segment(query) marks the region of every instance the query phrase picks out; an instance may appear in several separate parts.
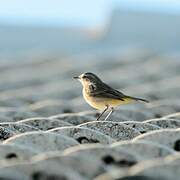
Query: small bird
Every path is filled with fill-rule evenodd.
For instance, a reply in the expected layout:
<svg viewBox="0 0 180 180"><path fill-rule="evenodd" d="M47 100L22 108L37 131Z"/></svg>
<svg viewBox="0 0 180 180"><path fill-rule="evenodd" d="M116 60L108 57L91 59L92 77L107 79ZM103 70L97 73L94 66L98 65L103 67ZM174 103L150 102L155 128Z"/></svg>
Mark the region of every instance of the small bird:
<svg viewBox="0 0 180 180"><path fill-rule="evenodd" d="M106 116L105 120L107 120L114 110L114 108L120 105L130 103L134 101L142 101L147 103L150 101L143 99L126 95L119 91L114 89L108 85L103 82L99 77L94 74L90 72L87 72L75 77L72 78L77 79L81 82L81 83L83 87L82 94L83 92L83 96L87 103L94 108L100 110L102 110L102 112L97 119L98 121L104 113L109 109L110 109L110 111L108 115Z"/></svg>

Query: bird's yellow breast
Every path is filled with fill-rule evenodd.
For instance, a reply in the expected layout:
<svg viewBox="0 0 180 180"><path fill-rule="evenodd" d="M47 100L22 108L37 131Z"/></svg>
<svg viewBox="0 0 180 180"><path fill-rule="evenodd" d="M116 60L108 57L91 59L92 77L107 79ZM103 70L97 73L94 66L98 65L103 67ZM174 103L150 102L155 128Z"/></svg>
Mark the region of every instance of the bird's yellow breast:
<svg viewBox="0 0 180 180"><path fill-rule="evenodd" d="M124 101L117 99L105 98L97 97L89 96L85 91L84 89L83 91L83 96L87 103L91 106L96 109L101 110L105 109L107 105L111 107L115 107L120 105L122 104L126 104L130 102L131 101L133 100L127 98L125 99L124 100Z"/></svg>

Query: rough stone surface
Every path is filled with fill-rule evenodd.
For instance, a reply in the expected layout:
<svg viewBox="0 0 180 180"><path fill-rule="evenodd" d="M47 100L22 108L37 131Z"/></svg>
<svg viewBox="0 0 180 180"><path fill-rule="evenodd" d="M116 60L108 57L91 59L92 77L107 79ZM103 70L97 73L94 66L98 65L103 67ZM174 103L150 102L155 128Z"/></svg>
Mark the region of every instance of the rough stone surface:
<svg viewBox="0 0 180 180"><path fill-rule="evenodd" d="M151 119L144 122L155 125L160 127L161 128L165 129L166 128L174 128L175 129L180 127L180 120L174 119Z"/></svg>
<svg viewBox="0 0 180 180"><path fill-rule="evenodd" d="M62 136L55 133L45 132L28 132L30 133L25 133L18 135L12 137L4 141L3 140L3 144L13 144L25 147L28 146L29 146L29 148L34 150L38 152L50 151L63 150L71 146L77 145L79 143L73 139L66 136Z"/></svg>
<svg viewBox="0 0 180 180"><path fill-rule="evenodd" d="M157 143L162 144L171 148L177 151L180 151L179 149L180 147L180 129L173 130L171 129L169 130L158 130L141 135L133 139L133 141L137 142L135 141L143 140Z"/></svg>
<svg viewBox="0 0 180 180"><path fill-rule="evenodd" d="M97 131L89 129L90 128L74 127L59 127L61 128L56 128L49 131L50 132L54 132L58 134L60 134L71 137L77 141L81 144L88 143L94 143L109 144L113 142L113 139L112 139L108 136Z"/></svg>
<svg viewBox="0 0 180 180"><path fill-rule="evenodd" d="M1 52L4 48L0 49L0 179L9 180L88 180L92 179L107 180L121 179L166 180L177 180L180 176L180 100L180 56L177 54L157 53L148 49L134 48L120 49L120 47L112 48L104 36L108 31L102 36L98 36L98 43L95 44L97 32L93 33L87 33L92 45L96 45L97 49L84 49L83 45L80 43L82 49L77 54L65 55L65 51L56 58L54 54L53 57L36 55L30 52L22 60L17 59L10 61L2 59ZM111 116L104 122L105 114L99 121L95 121L101 112L90 107L84 100L82 96L82 88L80 83L71 78L86 71L91 71L97 74L105 82L128 95L148 99L151 103L136 102L117 107ZM112 44L117 41L111 41Z"/></svg>
<svg viewBox="0 0 180 180"><path fill-rule="evenodd" d="M68 123L60 120L45 118L30 118L32 119L28 119L22 120L18 122L17 123L17 124L22 123L28 126L38 127L37 128L44 131L58 127L61 127L70 126L72 125Z"/></svg>
<svg viewBox="0 0 180 180"><path fill-rule="evenodd" d="M139 135L140 133L135 129L128 126L127 125L116 122L104 121L93 121L95 122L90 122L79 125L81 127L86 127L92 129L97 130L107 135L108 135L114 139L119 140L126 140L131 139Z"/></svg>

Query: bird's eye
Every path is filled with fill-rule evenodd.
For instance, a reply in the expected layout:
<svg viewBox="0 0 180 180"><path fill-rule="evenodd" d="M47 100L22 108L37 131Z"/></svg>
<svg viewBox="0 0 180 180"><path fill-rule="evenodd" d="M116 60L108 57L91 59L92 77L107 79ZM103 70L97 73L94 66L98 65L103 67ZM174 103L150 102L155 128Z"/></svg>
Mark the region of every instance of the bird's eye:
<svg viewBox="0 0 180 180"><path fill-rule="evenodd" d="M87 79L87 76L85 75L84 74L83 79Z"/></svg>

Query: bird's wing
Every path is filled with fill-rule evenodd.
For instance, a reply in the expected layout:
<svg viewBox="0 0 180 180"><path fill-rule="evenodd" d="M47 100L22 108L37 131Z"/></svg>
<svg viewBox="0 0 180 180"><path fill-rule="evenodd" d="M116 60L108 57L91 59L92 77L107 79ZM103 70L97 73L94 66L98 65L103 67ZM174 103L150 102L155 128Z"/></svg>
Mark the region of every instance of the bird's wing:
<svg viewBox="0 0 180 180"><path fill-rule="evenodd" d="M110 98L116 99L124 101L124 98L127 97L127 96L120 92L114 89L107 85L108 84L103 83L103 85L100 85L102 86L98 88L97 86L97 89L95 91L91 92L91 96L97 97Z"/></svg>

